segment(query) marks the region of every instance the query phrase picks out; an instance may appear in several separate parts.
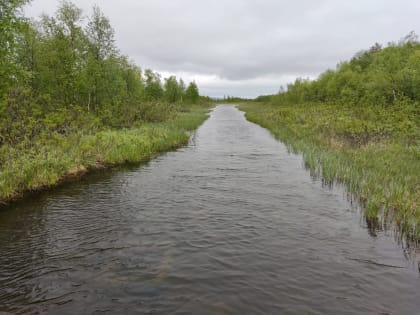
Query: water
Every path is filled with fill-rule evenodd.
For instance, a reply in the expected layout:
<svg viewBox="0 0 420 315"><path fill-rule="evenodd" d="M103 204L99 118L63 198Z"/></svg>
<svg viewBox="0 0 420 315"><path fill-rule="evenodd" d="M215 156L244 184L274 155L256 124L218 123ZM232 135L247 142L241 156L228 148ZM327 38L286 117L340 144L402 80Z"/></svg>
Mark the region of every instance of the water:
<svg viewBox="0 0 420 315"><path fill-rule="evenodd" d="M0 213L0 311L16 314L336 314L420 314L420 279L413 260L407 259L390 232L370 233L359 211L348 203L342 190L324 187L303 168L300 156L291 154L264 129L245 120L242 113L232 106L218 106L193 137L187 147L161 156L145 165L129 169L94 174L77 183L68 184L53 191L16 204Z"/></svg>

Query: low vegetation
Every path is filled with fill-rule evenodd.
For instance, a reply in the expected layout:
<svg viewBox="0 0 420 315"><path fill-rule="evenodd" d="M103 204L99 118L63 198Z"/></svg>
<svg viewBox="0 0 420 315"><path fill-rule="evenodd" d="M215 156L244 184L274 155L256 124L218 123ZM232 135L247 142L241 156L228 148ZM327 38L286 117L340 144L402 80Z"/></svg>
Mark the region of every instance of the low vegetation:
<svg viewBox="0 0 420 315"><path fill-rule="evenodd" d="M255 102L246 104L240 107L246 112L246 118L271 130L274 135L286 143L292 151L302 153L306 164L313 174L321 177L326 183L343 182L351 195L358 198L363 206L370 225L380 228L392 221L397 223L402 234L413 240L420 240L420 45L413 33L398 43L390 43L387 47L383 48L377 44L367 51L357 54L351 61L340 63L335 71L329 70L314 81L298 79L277 95L259 97Z"/></svg>
<svg viewBox="0 0 420 315"><path fill-rule="evenodd" d="M25 191L44 189L72 177L81 175L90 170L129 162L134 163L147 160L160 152L171 150L185 144L189 138L189 131L199 126L207 117L207 108L202 106L191 106L188 110L178 114L175 118L165 122L155 123L146 123L129 129L111 130L105 130L90 134L80 132L65 136L59 134L51 135L45 140L37 141L27 148L22 148L5 145L1 147L0 186L0 200L5 201L15 198Z"/></svg>

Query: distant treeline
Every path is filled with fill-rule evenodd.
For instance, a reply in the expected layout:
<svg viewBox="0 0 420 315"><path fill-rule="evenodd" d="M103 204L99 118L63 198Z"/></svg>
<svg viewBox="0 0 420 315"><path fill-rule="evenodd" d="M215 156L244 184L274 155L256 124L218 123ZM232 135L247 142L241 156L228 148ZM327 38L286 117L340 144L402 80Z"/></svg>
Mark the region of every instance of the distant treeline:
<svg viewBox="0 0 420 315"><path fill-rule="evenodd" d="M252 99L243 98L239 97L229 96L224 96L223 99L219 99L215 100L218 102L222 102L221 101L225 103L237 103L251 101Z"/></svg>
<svg viewBox="0 0 420 315"><path fill-rule="evenodd" d="M160 74L150 70L143 71L119 52L115 44L114 31L108 18L95 6L90 17L85 17L81 9L66 1L61 2L54 16L45 15L39 20L31 20L22 16L22 8L30 0L9 0L0 2L0 145L14 145L24 142L31 144L34 139L45 133L55 133L66 134L84 129L90 132L106 127L115 128L130 127L133 123L165 120L180 103L198 103L200 99L197 85L193 82L186 86L184 82L173 76L162 80Z"/></svg>

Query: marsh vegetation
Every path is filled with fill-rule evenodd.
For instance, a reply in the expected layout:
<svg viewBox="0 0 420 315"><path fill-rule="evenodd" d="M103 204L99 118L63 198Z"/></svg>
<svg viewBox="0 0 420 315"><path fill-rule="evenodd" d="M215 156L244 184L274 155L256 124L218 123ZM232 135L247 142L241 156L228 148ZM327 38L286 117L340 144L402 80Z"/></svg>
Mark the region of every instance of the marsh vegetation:
<svg viewBox="0 0 420 315"><path fill-rule="evenodd" d="M390 43L386 48L376 44L368 50L360 52L349 61L340 63L335 70L329 70L321 75L317 80L298 79L277 95L259 97L256 101L242 106L248 119L269 129L277 137L286 143L292 151L301 152L308 168L315 174L330 183L341 182L345 184L349 192L360 201L372 223L381 226L392 221L396 222L403 233L411 239L418 240L420 236L420 67L420 45L415 34L411 33L398 43Z"/></svg>

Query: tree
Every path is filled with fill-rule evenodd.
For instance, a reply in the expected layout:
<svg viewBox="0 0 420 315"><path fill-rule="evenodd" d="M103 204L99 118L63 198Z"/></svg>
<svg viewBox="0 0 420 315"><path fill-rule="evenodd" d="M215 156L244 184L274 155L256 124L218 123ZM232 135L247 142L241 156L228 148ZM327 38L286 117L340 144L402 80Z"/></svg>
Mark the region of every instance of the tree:
<svg viewBox="0 0 420 315"><path fill-rule="evenodd" d="M35 23L31 22L24 25L21 34L17 39L15 43L16 47L15 49L16 53L16 57L15 60L21 69L21 75L22 83L29 88L33 89L36 88L36 66L38 57L38 48L40 40L40 34L37 29Z"/></svg>
<svg viewBox="0 0 420 315"><path fill-rule="evenodd" d="M56 101L66 105L87 103L86 97L87 93L86 88L86 82L84 82L83 70L86 64L86 56L88 48L88 41L81 26L82 20L82 11L73 4L69 2L63 1L56 14L57 18L53 17L44 16L42 20L42 42L39 62L40 66L39 73L40 89L39 93L49 95Z"/></svg>
<svg viewBox="0 0 420 315"><path fill-rule="evenodd" d="M20 10L23 5L29 2L29 0L0 0L0 79L0 99L5 97L6 94L11 86L19 82L21 69L19 65L16 61L16 46L17 38L21 35L22 29L25 25L25 21L21 14Z"/></svg>
<svg viewBox="0 0 420 315"><path fill-rule="evenodd" d="M164 92L163 88L162 87L160 74L156 73L149 69L145 69L145 97L147 101L156 101L162 99Z"/></svg>
<svg viewBox="0 0 420 315"><path fill-rule="evenodd" d="M174 103L180 101L182 97L182 91L175 76L169 76L171 77L165 79L164 90L164 97L166 101L170 103Z"/></svg>
<svg viewBox="0 0 420 315"><path fill-rule="evenodd" d="M114 34L114 30L111 26L109 19L103 14L99 7L95 5L93 8L93 12L89 22L86 29L86 33L89 40L91 53L93 53L96 60L104 60L109 57L115 55L117 51L115 44Z"/></svg>
<svg viewBox="0 0 420 315"><path fill-rule="evenodd" d="M117 128L128 127L138 120L157 121L168 118L175 107L167 104L182 101L185 90L184 82L173 77L165 79L163 88L160 74L151 70L144 72L126 57L120 54L115 46L114 33L109 21L96 5L87 24L83 22L84 16L82 10L67 0L61 2L55 14L51 16L44 15L39 21L28 21L21 15L20 8L31 0L0 0L0 146L5 143L16 145L35 138L48 130L48 134L67 134L83 128L97 128L100 124ZM190 99L195 99L195 93L199 91L196 87L189 91Z"/></svg>
<svg viewBox="0 0 420 315"><path fill-rule="evenodd" d="M180 101L182 102L185 96L186 88L185 83L182 78L178 80L180 81L179 82L178 84L181 94L181 99Z"/></svg>
<svg viewBox="0 0 420 315"><path fill-rule="evenodd" d="M185 93L185 101L189 103L197 103L199 99L199 91L197 86L195 82L193 80L188 86Z"/></svg>
<svg viewBox="0 0 420 315"><path fill-rule="evenodd" d="M107 96L107 83L109 83L106 79L106 60L117 55L117 50L115 46L114 31L110 24L109 19L105 17L101 10L96 6L94 6L92 15L86 29L86 35L89 42L88 47L88 56L87 65L85 73L86 79L88 86L88 111L89 111L92 103L94 109L97 110L97 107L102 104Z"/></svg>

